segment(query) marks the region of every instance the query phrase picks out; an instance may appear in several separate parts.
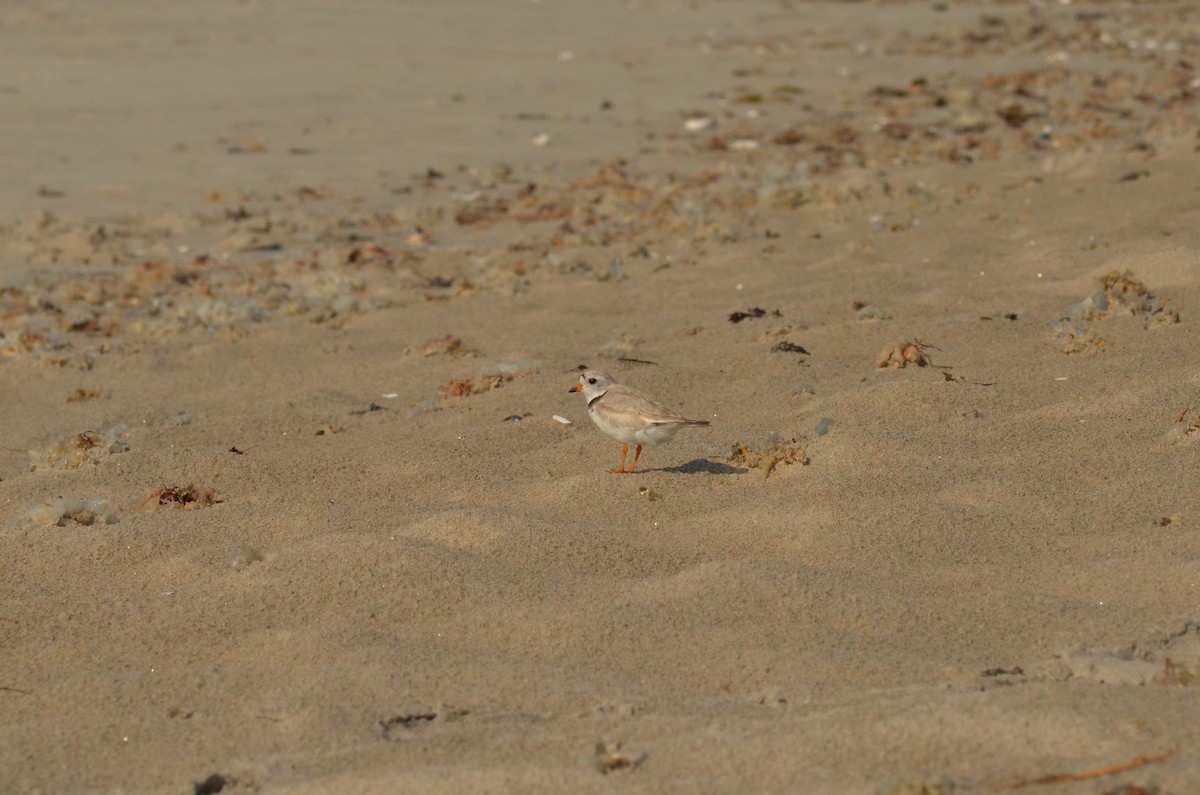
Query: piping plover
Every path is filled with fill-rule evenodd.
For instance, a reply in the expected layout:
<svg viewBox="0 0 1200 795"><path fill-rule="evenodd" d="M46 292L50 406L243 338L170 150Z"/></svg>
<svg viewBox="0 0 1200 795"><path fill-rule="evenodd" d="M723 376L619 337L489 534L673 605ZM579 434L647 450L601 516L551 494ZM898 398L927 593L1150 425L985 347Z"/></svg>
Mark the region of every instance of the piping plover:
<svg viewBox="0 0 1200 795"><path fill-rule="evenodd" d="M589 415L598 428L608 435L623 443L622 461L619 467L609 471L615 473L634 473L643 445L654 446L671 440L679 429L686 426L708 426L709 421L686 418L671 411L654 398L636 389L616 383L610 375L596 370L585 370L580 375L579 382L568 392L582 392L587 399ZM629 469L624 469L629 444L636 444L635 457Z"/></svg>

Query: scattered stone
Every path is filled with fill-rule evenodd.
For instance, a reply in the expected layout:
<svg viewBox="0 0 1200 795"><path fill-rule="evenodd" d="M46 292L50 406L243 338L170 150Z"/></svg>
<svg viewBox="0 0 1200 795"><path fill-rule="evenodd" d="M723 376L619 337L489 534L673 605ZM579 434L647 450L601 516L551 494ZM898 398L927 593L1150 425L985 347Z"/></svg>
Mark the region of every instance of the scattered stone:
<svg viewBox="0 0 1200 795"><path fill-rule="evenodd" d="M68 498L59 498L29 509L16 519L15 526L19 529L32 529L41 527L64 526L69 520L87 526L95 524L112 524L117 522L116 513L116 505L110 500L102 498L94 498L86 501Z"/></svg>
<svg viewBox="0 0 1200 795"><path fill-rule="evenodd" d="M855 320L859 322L878 321L889 319L885 312L880 308L873 304L863 304L857 301L852 304L855 314Z"/></svg>

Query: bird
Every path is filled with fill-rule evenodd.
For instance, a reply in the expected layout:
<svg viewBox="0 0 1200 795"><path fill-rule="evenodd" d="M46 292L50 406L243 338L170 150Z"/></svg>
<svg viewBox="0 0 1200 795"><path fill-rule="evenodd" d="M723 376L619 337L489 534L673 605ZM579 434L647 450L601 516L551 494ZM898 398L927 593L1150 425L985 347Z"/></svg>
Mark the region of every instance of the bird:
<svg viewBox="0 0 1200 795"><path fill-rule="evenodd" d="M622 458L619 467L608 471L612 473L635 473L643 446L653 446L670 441L681 428L708 426L710 421L687 418L671 411L656 399L634 388L617 383L612 376L604 372L589 369L581 372L578 383L567 392L582 392L586 399L589 416L600 430L623 444ZM630 444L636 444L635 456L630 467L626 470L625 465Z"/></svg>

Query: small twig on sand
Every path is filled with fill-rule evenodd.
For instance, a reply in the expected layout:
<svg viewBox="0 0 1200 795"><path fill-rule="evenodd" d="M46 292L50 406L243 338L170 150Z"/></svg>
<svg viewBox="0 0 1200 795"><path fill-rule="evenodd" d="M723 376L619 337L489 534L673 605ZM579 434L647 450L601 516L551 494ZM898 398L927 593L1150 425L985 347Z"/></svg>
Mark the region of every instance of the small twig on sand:
<svg viewBox="0 0 1200 795"><path fill-rule="evenodd" d="M1021 780L1017 782L998 786L993 789L994 793L1039 784L1071 783L1110 776L1152 763L1164 760L1172 755L1173 751L1165 752L1137 757L1127 762L1107 766L1076 773L1069 773L1049 774L1034 778Z"/></svg>

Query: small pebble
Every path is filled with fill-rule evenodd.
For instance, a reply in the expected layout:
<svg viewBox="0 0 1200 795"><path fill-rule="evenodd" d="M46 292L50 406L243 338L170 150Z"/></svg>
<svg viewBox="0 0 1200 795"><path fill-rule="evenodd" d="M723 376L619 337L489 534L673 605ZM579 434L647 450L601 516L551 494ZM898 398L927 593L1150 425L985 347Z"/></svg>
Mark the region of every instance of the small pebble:
<svg viewBox="0 0 1200 795"><path fill-rule="evenodd" d="M1070 308L1069 314L1072 319L1079 320L1091 320L1105 314L1110 306L1107 293L1103 291L1098 291Z"/></svg>
<svg viewBox="0 0 1200 795"><path fill-rule="evenodd" d="M871 304L867 304L858 309L855 313L855 319L858 321L865 321L882 320L887 318L883 310L876 306Z"/></svg>

